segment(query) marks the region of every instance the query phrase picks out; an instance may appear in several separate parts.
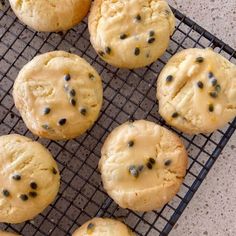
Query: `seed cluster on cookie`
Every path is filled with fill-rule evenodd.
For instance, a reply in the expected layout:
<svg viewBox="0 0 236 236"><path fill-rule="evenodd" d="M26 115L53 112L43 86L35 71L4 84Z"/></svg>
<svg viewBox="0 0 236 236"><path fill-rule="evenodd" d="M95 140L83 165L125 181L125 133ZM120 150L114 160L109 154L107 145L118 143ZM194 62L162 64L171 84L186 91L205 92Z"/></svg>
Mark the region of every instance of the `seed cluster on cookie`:
<svg viewBox="0 0 236 236"><path fill-rule="evenodd" d="M171 132L155 123L143 120L139 120L132 123L128 122L114 129L107 138L102 148L99 166L101 173L103 185L105 189L112 199L122 208L128 208L137 211L148 211L158 209L168 202L178 191L186 172L187 162L187 153L180 139Z"/></svg>
<svg viewBox="0 0 236 236"><path fill-rule="evenodd" d="M33 218L45 209L55 198L58 192L60 183L60 177L57 165L53 158L47 149L42 146L41 144L23 136L12 134L10 135L0 136L0 157L1 161L0 168L0 180L1 184L0 191L0 207L1 211L0 218L0 222L11 223L20 223Z"/></svg>
<svg viewBox="0 0 236 236"><path fill-rule="evenodd" d="M36 198L38 194L38 184L35 182L33 181L32 180L28 186L28 188L25 193L20 193L16 196L13 196L10 191L9 189L5 188L2 189L2 195L7 198L9 197L14 198L12 197L16 197L22 200L22 201L26 201L30 199L28 198ZM10 177L17 182L14 184L18 184L16 183L19 182L23 179L23 181L25 177L27 182L28 176L22 176L21 174L17 173L18 174L14 174ZM53 175L57 175L58 172L57 171L55 167L50 168L48 169L49 173L52 173Z"/></svg>
<svg viewBox="0 0 236 236"><path fill-rule="evenodd" d="M60 51L53 51L36 57L22 68L14 84L13 93L15 104L21 115L27 127L35 134L41 137L57 140L64 140L74 138L82 134L91 127L98 117L102 104L102 85L100 76L97 73L85 60L76 55Z"/></svg>
<svg viewBox="0 0 236 236"><path fill-rule="evenodd" d="M116 1L106 0L95 0L91 9L88 23L90 34L90 41L100 57L108 63L117 67L132 68L136 68L145 66L155 61L164 53L168 46L171 34L173 33L175 24L175 18L168 5L165 0L156 1L140 0L120 0Z"/></svg>
<svg viewBox="0 0 236 236"><path fill-rule="evenodd" d="M219 54L210 49L186 49L172 57L162 71L158 79L157 86L157 96L159 103L159 111L162 116L170 125L174 126L180 130L189 134L208 133L212 132L219 128L223 127L229 121L236 116L236 67L226 59Z"/></svg>

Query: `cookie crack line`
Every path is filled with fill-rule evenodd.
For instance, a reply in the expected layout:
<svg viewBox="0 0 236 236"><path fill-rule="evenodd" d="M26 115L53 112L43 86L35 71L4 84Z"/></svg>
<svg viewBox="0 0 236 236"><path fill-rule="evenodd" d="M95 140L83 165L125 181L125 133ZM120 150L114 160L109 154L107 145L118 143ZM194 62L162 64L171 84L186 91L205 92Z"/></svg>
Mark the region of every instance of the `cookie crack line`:
<svg viewBox="0 0 236 236"><path fill-rule="evenodd" d="M174 100L181 92L185 87L185 86L189 84L189 79L187 76L187 78L183 83L172 96L171 99Z"/></svg>

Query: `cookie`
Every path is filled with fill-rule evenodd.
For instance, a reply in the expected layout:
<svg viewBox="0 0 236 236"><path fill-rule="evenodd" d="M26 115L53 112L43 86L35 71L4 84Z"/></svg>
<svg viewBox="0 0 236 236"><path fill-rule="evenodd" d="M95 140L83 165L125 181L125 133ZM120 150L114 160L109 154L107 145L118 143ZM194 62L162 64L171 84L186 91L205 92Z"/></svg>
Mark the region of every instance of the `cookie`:
<svg viewBox="0 0 236 236"><path fill-rule="evenodd" d="M117 220L110 219L106 218L93 218L93 219L89 221L84 224L71 235L74 236L87 236L85 235L98 236L102 235L107 236L135 236L135 234L124 224Z"/></svg>
<svg viewBox="0 0 236 236"><path fill-rule="evenodd" d="M33 218L44 210L55 198L58 192L60 183L60 177L57 165L49 151L40 144L26 137L15 134L0 136L0 184L1 182L0 191L0 222L9 223L21 223Z"/></svg>
<svg viewBox="0 0 236 236"><path fill-rule="evenodd" d="M157 98L159 101L159 112L166 122L183 132L190 134L210 133L225 125L236 116L236 66L219 54L210 49L198 49L196 48L184 50L172 57L162 71L157 82Z"/></svg>
<svg viewBox="0 0 236 236"><path fill-rule="evenodd" d="M62 140L71 139L81 135L94 124L99 114L102 104L102 98L103 94L102 87L102 83L99 75L85 60L76 55L60 51L53 51L36 57L22 68L14 84L13 93L15 104L21 115L27 127L35 134L41 137L56 140Z"/></svg>
<svg viewBox="0 0 236 236"><path fill-rule="evenodd" d="M174 31L175 23L175 18L170 8L165 0L150 1L146 0L119 0L115 1L109 0L95 0L90 11L88 23L91 43L98 54L104 61L114 66L122 68L130 68L130 69L142 67L150 64L158 59L165 51L169 45L170 37Z"/></svg>
<svg viewBox="0 0 236 236"><path fill-rule="evenodd" d="M17 234L16 234L9 232L4 231L0 231L0 236L17 236ZM18 235L18 236L19 236L20 235Z"/></svg>
<svg viewBox="0 0 236 236"><path fill-rule="evenodd" d="M90 7L91 0L75 0L71 1L63 0L59 1L55 0L50 1L46 0L36 0L38 1L30 0L9 0L12 9L18 18L24 23L33 29L37 31L50 32L55 32L67 30L71 28L80 22L86 15Z"/></svg>
<svg viewBox="0 0 236 236"><path fill-rule="evenodd" d="M142 212L154 210L163 207L166 203L172 199L179 190L186 172L187 162L187 154L184 146L181 140L173 133L155 123L143 120L139 120L132 122L128 122L118 127L110 133L103 146L101 152L101 158L99 164L99 168L101 173L103 185L108 194L120 207Z"/></svg>

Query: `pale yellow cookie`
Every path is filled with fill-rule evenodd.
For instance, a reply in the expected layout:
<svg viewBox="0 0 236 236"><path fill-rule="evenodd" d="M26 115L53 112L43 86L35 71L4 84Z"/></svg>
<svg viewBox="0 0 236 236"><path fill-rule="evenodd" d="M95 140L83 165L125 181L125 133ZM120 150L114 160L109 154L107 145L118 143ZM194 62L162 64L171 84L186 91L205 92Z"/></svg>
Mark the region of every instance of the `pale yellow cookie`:
<svg viewBox="0 0 236 236"><path fill-rule="evenodd" d="M16 234L10 232L4 231L0 231L0 236L18 236L20 235Z"/></svg>
<svg viewBox="0 0 236 236"><path fill-rule="evenodd" d="M219 54L215 53L212 49L198 49L197 48L184 50L172 57L162 71L157 82L157 97L159 101L159 112L164 119L171 125L184 132L189 134L208 133L212 132L219 128L223 127L228 122L236 116L236 66Z"/></svg>
<svg viewBox="0 0 236 236"><path fill-rule="evenodd" d="M75 25L79 23L86 15L89 9L92 0L74 0L70 1L64 0L57 1L59 0L9 0L12 8L17 17L24 23L32 28L37 31L52 32L56 32L70 29Z"/></svg>
<svg viewBox="0 0 236 236"><path fill-rule="evenodd" d="M58 192L60 184L60 177L57 165L49 151L43 146L41 144L23 136L12 134L10 135L0 136L0 213L0 222L9 223L20 223L32 219L44 210L55 198Z"/></svg>
<svg viewBox="0 0 236 236"><path fill-rule="evenodd" d="M102 104L102 98L103 94L101 78L92 66L91 66L83 59L76 55L61 51L53 51L36 57L22 68L14 84L13 95L16 107L19 111L27 127L35 134L41 137L57 140L67 139L71 139L81 135L94 124L99 114Z"/></svg>
<svg viewBox="0 0 236 236"><path fill-rule="evenodd" d="M89 17L88 25L89 27L91 43L101 58L110 64L122 68L136 68L145 66L157 60L166 50L169 44L170 37L174 31L175 23L175 18L168 4L165 0L155 0L151 1L147 0L94 0Z"/></svg>
<svg viewBox="0 0 236 236"><path fill-rule="evenodd" d="M113 130L106 140L101 151L101 158L99 164L99 168L101 172L102 180L105 189L112 199L122 208L128 208L135 211L151 211L162 207L175 196L181 185L186 172L187 162L187 154L184 146L181 140L173 133L155 123L143 120L132 122L128 122L120 126Z"/></svg>
<svg viewBox="0 0 236 236"><path fill-rule="evenodd" d="M135 236L135 235L126 225L121 222L120 221L106 218L93 218L93 219L89 221L84 224L71 235L74 236L121 236Z"/></svg>

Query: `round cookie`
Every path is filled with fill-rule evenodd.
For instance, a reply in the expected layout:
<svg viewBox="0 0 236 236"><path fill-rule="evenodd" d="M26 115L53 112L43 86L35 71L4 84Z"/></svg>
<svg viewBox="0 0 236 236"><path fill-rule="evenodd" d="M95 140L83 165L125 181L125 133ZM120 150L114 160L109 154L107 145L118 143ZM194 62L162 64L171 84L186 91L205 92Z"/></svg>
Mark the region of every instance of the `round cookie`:
<svg viewBox="0 0 236 236"><path fill-rule="evenodd" d="M10 232L4 231L0 231L0 236L18 236L20 235L16 234Z"/></svg>
<svg viewBox="0 0 236 236"><path fill-rule="evenodd" d="M94 124L99 114L102 104L102 98L103 94L102 87L102 83L99 75L85 60L76 55L60 51L53 51L36 57L22 68L14 84L13 93L15 104L21 115L27 127L35 134L41 137L57 140L62 140L71 139L81 135Z"/></svg>
<svg viewBox="0 0 236 236"><path fill-rule="evenodd" d="M86 15L90 7L91 0L75 0L71 1L63 0L57 1L59 0L36 0L38 1L32 0L9 0L9 1L14 12L19 19L27 25L37 31L52 32L56 32L70 29L75 25L79 23Z"/></svg>
<svg viewBox="0 0 236 236"><path fill-rule="evenodd" d="M102 180L105 189L110 197L122 208L128 208L135 211L151 211L163 207L166 203L172 199L179 190L186 172L187 162L187 154L184 146L181 140L173 133L155 123L143 120L132 122L128 122L120 126L113 130L106 140L101 151L102 156L99 163L99 168L101 172Z"/></svg>
<svg viewBox="0 0 236 236"><path fill-rule="evenodd" d="M198 49L197 48L184 50L172 57L162 71L157 82L157 98L159 101L159 112L166 122L180 130L188 134L209 133L225 125L236 116L236 66L219 54L214 52L212 49Z"/></svg>
<svg viewBox="0 0 236 236"><path fill-rule="evenodd" d="M57 165L49 151L43 146L41 144L23 136L12 134L10 135L0 136L0 184L1 182L0 191L0 222L11 223L21 223L33 218L44 210L55 198L58 192L60 184L60 177Z"/></svg>
<svg viewBox="0 0 236 236"><path fill-rule="evenodd" d="M150 64L155 61L164 53L168 46L170 39L175 27L175 18L168 4L165 0L152 1L144 0L119 0L115 1L109 0L94 0L89 16L88 24L90 33L90 39L94 48L102 59L111 65L122 68L130 68L130 69L142 67Z"/></svg>
<svg viewBox="0 0 236 236"><path fill-rule="evenodd" d="M110 219L106 218L93 218L93 219L89 221L84 224L71 235L74 236L87 236L85 235L98 236L135 236L135 234L124 224L117 220Z"/></svg>

